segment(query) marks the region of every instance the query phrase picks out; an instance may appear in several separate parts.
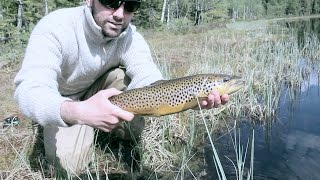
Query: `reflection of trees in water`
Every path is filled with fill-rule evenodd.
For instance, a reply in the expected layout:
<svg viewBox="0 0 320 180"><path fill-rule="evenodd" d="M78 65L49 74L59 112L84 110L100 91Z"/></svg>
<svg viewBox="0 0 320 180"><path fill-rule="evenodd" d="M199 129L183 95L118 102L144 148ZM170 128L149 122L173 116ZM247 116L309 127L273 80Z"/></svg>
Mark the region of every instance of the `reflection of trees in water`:
<svg viewBox="0 0 320 180"><path fill-rule="evenodd" d="M286 26L297 32L299 44L302 46L304 45L306 35L316 35L318 38L319 40L320 36L320 18L311 18L309 19L303 19L296 21L286 22Z"/></svg>
<svg viewBox="0 0 320 180"><path fill-rule="evenodd" d="M320 122L319 118L320 114L319 108L320 102L320 89L318 82L319 77L315 74L311 74L310 78L305 83L293 102L287 94L283 94L280 101L280 106L278 110L276 119L266 121L267 124L255 124L254 167L254 180L264 180L269 179L280 180L319 179L320 175L320 143ZM215 145L218 153L228 179L236 179L233 165L225 156L236 162L235 153L229 134L216 138ZM215 167L212 158L212 151L209 146L205 151L206 158L206 162L208 166L208 176L213 177L217 177L214 171ZM246 141L251 133L252 124L245 122L240 124L242 145L246 147ZM250 157L250 153L248 153L246 158Z"/></svg>

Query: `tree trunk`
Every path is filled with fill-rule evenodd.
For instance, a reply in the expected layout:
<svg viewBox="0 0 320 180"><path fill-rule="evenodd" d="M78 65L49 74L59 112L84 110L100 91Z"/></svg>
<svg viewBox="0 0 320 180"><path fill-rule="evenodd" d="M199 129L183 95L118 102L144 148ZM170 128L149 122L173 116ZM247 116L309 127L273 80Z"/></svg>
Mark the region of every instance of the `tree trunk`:
<svg viewBox="0 0 320 180"><path fill-rule="evenodd" d="M243 15L243 20L247 19L246 18L246 6L244 4Z"/></svg>
<svg viewBox="0 0 320 180"><path fill-rule="evenodd" d="M3 20L3 10L2 5L0 0L0 20Z"/></svg>
<svg viewBox="0 0 320 180"><path fill-rule="evenodd" d="M231 14L232 18L232 22L236 22L237 18L238 15L236 14L238 14L235 8L233 6L232 11L232 16Z"/></svg>
<svg viewBox="0 0 320 180"><path fill-rule="evenodd" d="M22 26L22 13L23 9L22 0L17 0L18 9L17 16L17 28L18 32L21 32Z"/></svg>
<svg viewBox="0 0 320 180"><path fill-rule="evenodd" d="M48 13L48 1L46 0L44 0L44 4L45 8L44 6L45 10L45 15L49 14Z"/></svg>
<svg viewBox="0 0 320 180"><path fill-rule="evenodd" d="M200 23L201 13L200 4L199 0L195 0L195 25L199 25Z"/></svg>
<svg viewBox="0 0 320 180"><path fill-rule="evenodd" d="M166 21L168 26L169 23L170 21L170 9L171 9L170 5L169 0L167 2L167 21Z"/></svg>
<svg viewBox="0 0 320 180"><path fill-rule="evenodd" d="M175 8L176 12L175 11L176 15L176 18L180 18L179 5L178 0L176 0L175 4Z"/></svg>
<svg viewBox="0 0 320 180"><path fill-rule="evenodd" d="M163 0L163 4L162 8L161 19L160 18L162 24L164 21L165 11L167 3L167 0Z"/></svg>

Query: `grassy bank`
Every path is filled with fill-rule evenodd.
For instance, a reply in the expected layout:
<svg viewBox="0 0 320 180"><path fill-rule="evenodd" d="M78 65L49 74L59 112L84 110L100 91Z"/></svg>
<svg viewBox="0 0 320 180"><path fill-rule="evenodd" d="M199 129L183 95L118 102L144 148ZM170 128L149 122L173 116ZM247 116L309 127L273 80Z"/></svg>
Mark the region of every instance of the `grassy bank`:
<svg viewBox="0 0 320 180"><path fill-rule="evenodd" d="M263 22L248 24L233 24L227 28L219 28L213 29L209 27L187 28L182 34L178 31L154 32L147 31L143 32L149 43L156 62L165 76L171 78L200 73L218 73L239 75L243 77L246 82L245 88L232 96L230 102L226 105L216 109L201 112L191 110L181 113L158 118L151 117L147 119L147 126L142 136L142 141L135 149L141 156L141 163L136 174L130 174L127 178L142 176L146 178L157 179L188 179L206 177L206 167L203 149L208 141L208 134L215 132L224 133L228 124L236 120L245 118L255 123L266 123L266 119L275 115L281 91L285 90L292 91L292 96L299 87L302 80L306 78L320 58L319 39L311 35L306 35L304 48L299 46L296 34L290 30L275 26L271 28ZM48 179L54 179L55 175L51 175L41 158L32 160L44 166L34 170L29 158L36 138L31 123L21 116L22 124L16 127L0 129L0 179L11 179L15 177L23 177L27 179L38 179L46 173ZM20 115L12 98L13 90L13 78L19 66L17 62L21 60L23 49L16 49L17 54L5 55L1 53L1 61L13 62L2 66L0 80L2 85L0 97L2 101L0 119L13 115ZM114 153L110 151L106 154L97 149L97 156L93 158L92 177L111 173L124 174L133 171L133 166L124 165L118 158L122 156L120 152ZM12 48L8 47L7 52L12 52ZM300 63L305 59L303 67Z"/></svg>
<svg viewBox="0 0 320 180"><path fill-rule="evenodd" d="M315 36L310 34L305 34L305 42L303 48L298 42L297 34L293 31L273 24L271 28L264 20L260 22L232 24L228 28L212 29L193 29L185 34L174 33L167 35L166 33L146 34L156 59L164 74L169 78L199 73L219 73L240 75L247 81L244 90L232 96L231 101L224 107L204 112L211 132L223 131L224 125L234 121L234 119L249 119L252 123L269 124L268 120L275 116L282 91L289 91L293 99L300 86L301 82L308 76L320 59L319 39ZM154 170L159 168L163 171L175 172L178 178L183 178L187 173L191 177L199 171L191 168L197 163L197 155L202 154L201 149L185 149L190 145L197 147L204 147L198 140L201 139L208 142L203 122L197 113L187 112L164 118L151 119L150 129L159 129L164 127L155 122L166 122L167 131L163 130L163 134L158 134L158 138L151 142L160 142L158 147L146 148L144 154L151 156L157 148L170 146L180 147L176 145L170 145L171 141L176 141L177 136L186 144L179 149L158 155L164 157L151 164ZM171 163L173 159L179 163L175 166L166 166ZM150 164L149 159L145 159L143 163ZM186 173L180 173L182 168ZM156 132L146 135L149 137Z"/></svg>

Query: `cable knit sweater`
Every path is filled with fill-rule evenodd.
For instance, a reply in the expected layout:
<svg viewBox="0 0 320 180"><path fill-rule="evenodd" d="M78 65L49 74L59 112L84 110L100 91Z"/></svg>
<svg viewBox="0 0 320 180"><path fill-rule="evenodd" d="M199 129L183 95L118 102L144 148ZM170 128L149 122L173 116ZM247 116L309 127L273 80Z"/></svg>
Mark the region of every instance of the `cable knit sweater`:
<svg viewBox="0 0 320 180"><path fill-rule="evenodd" d="M14 95L20 109L23 114L42 125L67 126L60 116L60 107L64 100L78 100L85 92L90 85L100 76L112 68L120 65L126 67L126 73L132 80L128 88L130 89L144 86L156 81L162 79L161 73L153 62L149 48L142 36L137 32L134 26L130 24L126 30L117 38L105 38L100 27L95 22L91 13L91 9L85 5L80 7L61 9L53 12L41 19L34 29L30 37L21 69L15 77L16 90Z"/></svg>

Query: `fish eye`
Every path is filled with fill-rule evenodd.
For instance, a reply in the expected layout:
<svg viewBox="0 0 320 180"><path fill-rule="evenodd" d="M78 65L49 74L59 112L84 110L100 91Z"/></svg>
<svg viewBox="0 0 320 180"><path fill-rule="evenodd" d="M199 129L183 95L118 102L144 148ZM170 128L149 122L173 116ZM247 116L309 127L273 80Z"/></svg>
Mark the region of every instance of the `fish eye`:
<svg viewBox="0 0 320 180"><path fill-rule="evenodd" d="M230 77L225 77L223 80L223 82L227 82L230 81Z"/></svg>

